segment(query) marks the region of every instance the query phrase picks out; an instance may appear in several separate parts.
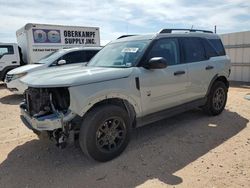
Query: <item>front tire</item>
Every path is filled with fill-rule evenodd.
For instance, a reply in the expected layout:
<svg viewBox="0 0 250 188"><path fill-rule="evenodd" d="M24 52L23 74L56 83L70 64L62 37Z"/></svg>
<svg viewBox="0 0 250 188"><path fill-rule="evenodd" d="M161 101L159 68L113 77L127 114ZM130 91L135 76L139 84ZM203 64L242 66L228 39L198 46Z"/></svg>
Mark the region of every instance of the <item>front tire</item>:
<svg viewBox="0 0 250 188"><path fill-rule="evenodd" d="M131 123L127 111L121 107L113 105L103 105L98 107L97 107L87 113L82 123L80 131L79 140L80 146L82 150L88 157L92 158L97 161L103 162L111 160L121 154L124 150L128 144L130 137L131 127Z"/></svg>
<svg viewBox="0 0 250 188"><path fill-rule="evenodd" d="M224 110L227 100L227 92L228 90L226 86L223 82L219 81L216 81L213 85L208 96L207 102L206 103L203 108L204 111L210 115L214 115L212 116L218 115Z"/></svg>

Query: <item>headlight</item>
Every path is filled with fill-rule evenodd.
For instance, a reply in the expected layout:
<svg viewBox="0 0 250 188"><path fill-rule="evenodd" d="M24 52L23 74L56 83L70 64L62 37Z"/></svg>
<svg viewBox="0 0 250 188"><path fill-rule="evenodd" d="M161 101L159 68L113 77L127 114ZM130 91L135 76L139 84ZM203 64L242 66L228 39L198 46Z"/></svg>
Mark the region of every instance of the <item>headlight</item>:
<svg viewBox="0 0 250 188"><path fill-rule="evenodd" d="M14 80L22 77L26 75L28 73L26 72L23 73L15 74L14 73L11 80Z"/></svg>

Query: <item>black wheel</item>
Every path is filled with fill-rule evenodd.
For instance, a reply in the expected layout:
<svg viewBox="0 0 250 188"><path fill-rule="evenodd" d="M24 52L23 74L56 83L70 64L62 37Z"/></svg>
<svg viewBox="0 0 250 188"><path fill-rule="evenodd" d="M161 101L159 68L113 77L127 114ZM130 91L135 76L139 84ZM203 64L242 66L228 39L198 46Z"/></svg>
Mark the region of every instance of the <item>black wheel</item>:
<svg viewBox="0 0 250 188"><path fill-rule="evenodd" d="M204 111L210 115L217 115L221 113L224 109L226 104L227 98L227 92L228 90L224 83L220 81L218 81L214 83L208 96L207 102L206 103L203 108Z"/></svg>
<svg viewBox="0 0 250 188"><path fill-rule="evenodd" d="M130 139L131 125L127 112L122 108L118 106L112 105L104 105L95 108L88 113L84 119L80 131L79 140L80 146L82 150L87 156L99 161L103 162L108 161L116 157L121 154L126 147Z"/></svg>

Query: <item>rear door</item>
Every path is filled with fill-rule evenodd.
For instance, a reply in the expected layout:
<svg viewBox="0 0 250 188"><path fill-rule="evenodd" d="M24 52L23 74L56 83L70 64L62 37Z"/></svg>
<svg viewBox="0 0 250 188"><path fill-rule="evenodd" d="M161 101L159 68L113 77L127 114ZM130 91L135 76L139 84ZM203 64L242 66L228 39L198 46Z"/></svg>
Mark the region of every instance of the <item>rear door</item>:
<svg viewBox="0 0 250 188"><path fill-rule="evenodd" d="M207 57L208 55L209 60L207 64L207 70L209 74L209 79L212 80L215 76L217 74L222 71L225 71L225 63L229 62L228 61L226 57L225 59L225 50L223 45L220 39L218 38L216 39L212 39L204 40L205 47L207 52Z"/></svg>
<svg viewBox="0 0 250 188"><path fill-rule="evenodd" d="M188 76L187 64L180 64L180 57L179 44L178 39L174 38L162 38L155 42L152 47L146 59L146 63L150 58L157 57L163 57L167 60L168 64L167 68L162 69L158 69L150 70L140 67L140 79L142 107L143 113L145 115L155 112L159 111L182 104L187 101L186 93L187 93Z"/></svg>
<svg viewBox="0 0 250 188"><path fill-rule="evenodd" d="M210 77L209 72L207 69L208 57L207 59L206 53L204 47L202 43L202 39L194 37L190 37L186 38L180 38L181 45L182 49L182 62L183 64L187 64L188 70L188 79L189 81L187 90L187 96L189 100L193 100L201 98L205 96L208 86L210 82Z"/></svg>

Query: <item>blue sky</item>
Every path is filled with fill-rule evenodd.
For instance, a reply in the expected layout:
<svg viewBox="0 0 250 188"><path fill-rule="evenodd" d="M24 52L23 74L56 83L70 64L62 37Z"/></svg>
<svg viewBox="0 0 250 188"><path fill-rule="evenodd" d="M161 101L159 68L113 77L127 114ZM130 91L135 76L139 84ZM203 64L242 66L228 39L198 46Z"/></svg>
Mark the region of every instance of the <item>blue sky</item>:
<svg viewBox="0 0 250 188"><path fill-rule="evenodd" d="M8 0L0 0L0 42L16 42L15 31L28 23L41 23L67 25L88 26L96 26L100 27L101 33L101 39L102 45L114 39L121 35L126 34L154 33L163 28L190 28L203 29L212 30L216 24L218 33L225 33L250 30L250 0L208 0L204 1L200 0L156 0L152 1L148 0L90 0L86 1L82 0L76 0L72 1L66 0L59 0L55 1L45 0Z"/></svg>

